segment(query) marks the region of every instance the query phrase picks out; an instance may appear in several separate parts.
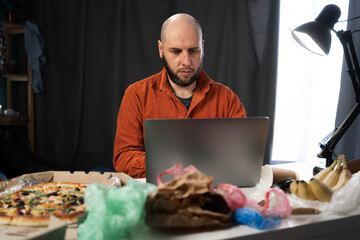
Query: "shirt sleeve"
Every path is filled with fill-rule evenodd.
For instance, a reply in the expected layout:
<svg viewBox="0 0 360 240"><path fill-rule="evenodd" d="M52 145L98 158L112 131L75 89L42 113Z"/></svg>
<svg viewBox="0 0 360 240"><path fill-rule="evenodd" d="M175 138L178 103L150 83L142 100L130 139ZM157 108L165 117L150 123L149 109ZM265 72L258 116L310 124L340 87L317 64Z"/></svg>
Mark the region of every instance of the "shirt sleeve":
<svg viewBox="0 0 360 240"><path fill-rule="evenodd" d="M238 97L234 92L230 90L228 97L228 107L229 117L234 118L247 118L246 111L243 105L240 101Z"/></svg>
<svg viewBox="0 0 360 240"><path fill-rule="evenodd" d="M145 177L145 154L144 150L143 127L141 112L141 102L135 91L130 86L125 92L118 114L116 134L114 144L114 153L113 160L114 168L119 172L123 172L134 178L141 178Z"/></svg>

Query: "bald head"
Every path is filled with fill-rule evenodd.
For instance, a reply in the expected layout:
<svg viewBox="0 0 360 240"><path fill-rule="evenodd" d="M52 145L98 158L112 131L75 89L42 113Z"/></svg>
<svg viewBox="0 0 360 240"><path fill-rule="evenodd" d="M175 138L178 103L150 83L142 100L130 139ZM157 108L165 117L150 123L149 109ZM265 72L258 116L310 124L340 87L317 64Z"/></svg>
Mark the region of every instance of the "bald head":
<svg viewBox="0 0 360 240"><path fill-rule="evenodd" d="M180 13L170 16L163 24L161 30L160 40L161 42L165 42L166 40L166 36L168 32L169 29L171 29L181 26L179 27L186 25L195 29L198 33L199 39L202 40L202 30L200 25L198 21L190 15L184 13Z"/></svg>
<svg viewBox="0 0 360 240"><path fill-rule="evenodd" d="M158 41L159 55L162 60L167 73L169 82L176 95L184 98L191 97L196 86L196 81L201 71L204 53L204 42L202 38L202 32L199 23L191 16L187 14L176 14L167 19L162 26L161 35L161 40ZM183 91L188 92L183 95Z"/></svg>

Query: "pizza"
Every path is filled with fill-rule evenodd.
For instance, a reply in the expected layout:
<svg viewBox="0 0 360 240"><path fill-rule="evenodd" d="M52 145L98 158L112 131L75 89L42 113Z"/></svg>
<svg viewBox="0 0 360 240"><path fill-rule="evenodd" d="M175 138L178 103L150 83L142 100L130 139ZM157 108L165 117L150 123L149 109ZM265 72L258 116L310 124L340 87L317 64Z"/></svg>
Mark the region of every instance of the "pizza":
<svg viewBox="0 0 360 240"><path fill-rule="evenodd" d="M50 220L50 216L53 215L63 220L71 222L75 221L80 216L85 213L86 208L84 201L84 195L87 184L59 182L57 183L45 183L20 189L0 197L0 224L16 225L21 226L47 226Z"/></svg>

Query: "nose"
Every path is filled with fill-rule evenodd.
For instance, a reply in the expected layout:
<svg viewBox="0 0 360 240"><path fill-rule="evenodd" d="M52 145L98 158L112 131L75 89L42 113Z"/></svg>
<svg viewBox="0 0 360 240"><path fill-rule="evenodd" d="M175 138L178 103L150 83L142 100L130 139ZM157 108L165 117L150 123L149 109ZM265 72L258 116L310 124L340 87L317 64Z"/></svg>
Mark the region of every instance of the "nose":
<svg viewBox="0 0 360 240"><path fill-rule="evenodd" d="M181 61L182 59L182 64L185 66L189 66L191 63L190 55L187 51L183 51L182 57Z"/></svg>

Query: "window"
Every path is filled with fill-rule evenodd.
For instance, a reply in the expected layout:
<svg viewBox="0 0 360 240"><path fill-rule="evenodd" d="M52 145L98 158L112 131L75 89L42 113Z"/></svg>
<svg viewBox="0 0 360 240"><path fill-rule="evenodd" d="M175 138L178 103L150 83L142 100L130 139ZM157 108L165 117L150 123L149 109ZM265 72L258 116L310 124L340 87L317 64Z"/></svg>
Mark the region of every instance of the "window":
<svg viewBox="0 0 360 240"><path fill-rule="evenodd" d="M339 40L333 32L330 52L328 56L320 56L312 53L304 48L295 41L290 32L295 28L307 22L314 21L323 8L328 4L336 4L341 10L341 15L339 20L343 20L347 19L349 2L344 0L331 1L313 0L291 0L293 1L282 0L280 3L280 17L278 71L275 118L273 147L272 154L272 161L314 161L321 149L318 144L327 135L334 129L336 112L340 85L340 79L342 67L343 53L342 46ZM334 30L346 30L346 22L335 24Z"/></svg>

